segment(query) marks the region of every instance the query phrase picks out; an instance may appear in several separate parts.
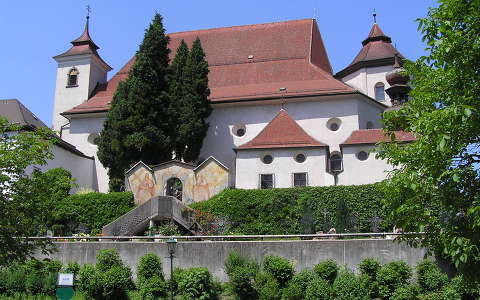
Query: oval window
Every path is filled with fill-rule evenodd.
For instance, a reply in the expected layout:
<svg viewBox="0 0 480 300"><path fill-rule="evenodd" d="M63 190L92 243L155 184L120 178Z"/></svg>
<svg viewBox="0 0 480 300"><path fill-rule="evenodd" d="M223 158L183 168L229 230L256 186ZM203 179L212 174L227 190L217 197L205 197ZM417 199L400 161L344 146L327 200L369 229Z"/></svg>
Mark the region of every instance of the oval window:
<svg viewBox="0 0 480 300"><path fill-rule="evenodd" d="M269 164L273 162L273 158L272 155L266 154L268 155L264 155L262 159L263 163L265 164Z"/></svg>
<svg viewBox="0 0 480 300"><path fill-rule="evenodd" d="M357 158L361 161L365 161L367 158L368 160L369 154L365 151L361 151L357 153Z"/></svg>
<svg viewBox="0 0 480 300"><path fill-rule="evenodd" d="M232 131L233 135L237 136L238 137L243 137L245 135L246 131L246 126L243 124L237 124L233 126Z"/></svg>
<svg viewBox="0 0 480 300"><path fill-rule="evenodd" d="M298 163L302 163L305 162L306 158L306 156L304 154L300 153L301 154L297 154L295 157L295 161Z"/></svg>
<svg viewBox="0 0 480 300"><path fill-rule="evenodd" d="M338 131L341 125L341 120L337 118L331 118L327 123L327 128L332 131Z"/></svg>
<svg viewBox="0 0 480 300"><path fill-rule="evenodd" d="M94 145L98 145L98 140L100 136L98 133L92 133L88 136L87 140L90 144Z"/></svg>

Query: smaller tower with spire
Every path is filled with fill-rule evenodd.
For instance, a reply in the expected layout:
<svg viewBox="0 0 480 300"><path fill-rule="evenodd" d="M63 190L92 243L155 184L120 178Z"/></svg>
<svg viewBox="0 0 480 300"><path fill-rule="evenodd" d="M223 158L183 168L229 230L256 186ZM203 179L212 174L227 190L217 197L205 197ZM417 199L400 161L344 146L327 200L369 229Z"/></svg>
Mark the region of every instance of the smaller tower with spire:
<svg viewBox="0 0 480 300"><path fill-rule="evenodd" d="M89 32L90 6L87 6L87 12L85 26L83 33L76 39L71 42L72 46L69 50L59 55L53 57L57 63L57 72L54 107L52 123L54 131L60 131L61 127L69 122L59 114L70 109L82 103L87 100L97 85L107 82L107 73L112 69L100 56L97 51L99 48L93 41Z"/></svg>
<svg viewBox="0 0 480 300"><path fill-rule="evenodd" d="M367 37L362 42L362 48L352 62L345 68L336 74L335 77L382 103L392 105L389 95L386 91L389 87L389 83L386 80L386 74L394 69L395 59L395 52L400 58L404 58L392 44L392 39L384 33L377 22L377 14L375 10L373 12L373 25Z"/></svg>

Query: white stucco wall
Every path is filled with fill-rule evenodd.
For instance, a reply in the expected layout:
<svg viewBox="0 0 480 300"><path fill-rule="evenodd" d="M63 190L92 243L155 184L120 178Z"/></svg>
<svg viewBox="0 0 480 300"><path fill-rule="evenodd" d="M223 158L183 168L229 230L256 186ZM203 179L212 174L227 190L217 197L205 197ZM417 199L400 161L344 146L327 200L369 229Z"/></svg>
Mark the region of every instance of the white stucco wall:
<svg viewBox="0 0 480 300"><path fill-rule="evenodd" d="M326 169L326 153L325 148L298 148L296 149L281 149L259 150L242 150L238 151L236 163L236 187L244 189L256 189L260 187L260 174L274 174L274 188L286 188L293 187L293 173L308 173L307 178L307 186L321 186L325 185ZM306 157L305 162L301 163L296 162L294 158L298 153L303 153ZM263 163L261 159L266 154L272 155L273 159L272 163L268 164Z"/></svg>
<svg viewBox="0 0 480 300"><path fill-rule="evenodd" d="M383 109L379 107L375 107L366 103L362 101L358 101L357 103L358 107L358 115L359 129L367 129L367 124L369 122L373 123L373 127L368 129L376 129L383 128L381 121L381 114L383 113Z"/></svg>
<svg viewBox="0 0 480 300"><path fill-rule="evenodd" d="M97 183L97 189L101 192L108 192L108 175L106 170L98 159L97 155L98 147L88 141L89 135L93 133L100 133L103 127L104 115L93 115L91 116L87 116L72 118L69 126L66 126L62 132L62 139L74 145L82 152L86 155L95 157L95 167L93 175L94 179Z"/></svg>
<svg viewBox="0 0 480 300"><path fill-rule="evenodd" d="M59 131L61 126L67 123L66 119L59 114L64 112L86 101L97 84L106 82L106 76L107 72L100 66L98 60L90 55L78 55L80 56L61 58L57 58L57 63L58 61L55 94L55 98L52 123L54 131ZM73 87L67 87L68 74L74 66L79 72L77 79L77 86Z"/></svg>
<svg viewBox="0 0 480 300"><path fill-rule="evenodd" d="M382 66L378 67L374 67L362 68L342 78L342 81L353 87L357 89L363 93L375 99L375 83L382 82L385 86L385 90L389 88L390 86L386 80L385 76L389 71L393 70L393 66ZM391 102L389 97L385 92L385 101L380 102L390 106Z"/></svg>
<svg viewBox="0 0 480 300"><path fill-rule="evenodd" d="M386 161L374 158L376 154L374 150L375 146L373 145L351 145L347 146L343 146L343 165L344 171L338 175L338 184L343 185L358 185L372 183L382 181L387 177L388 173L392 168ZM367 159L363 161L359 160L356 156L356 154L361 151L365 151L370 154Z"/></svg>

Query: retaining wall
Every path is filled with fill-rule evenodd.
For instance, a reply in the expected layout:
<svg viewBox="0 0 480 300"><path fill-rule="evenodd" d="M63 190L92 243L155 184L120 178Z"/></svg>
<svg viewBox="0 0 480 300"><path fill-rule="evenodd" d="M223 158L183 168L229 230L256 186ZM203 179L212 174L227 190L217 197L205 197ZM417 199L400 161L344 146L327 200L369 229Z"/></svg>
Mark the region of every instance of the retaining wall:
<svg viewBox="0 0 480 300"><path fill-rule="evenodd" d="M230 252L237 251L260 262L265 255L272 254L284 257L292 261L297 271L311 267L322 260L330 258L336 260L339 265L344 265L351 269L356 271L356 267L361 260L368 257L374 257L384 263L396 260L403 260L412 267L425 257L426 251L421 248L412 248L404 243L400 243L386 239L359 239L355 240L304 240L276 241L217 241L179 242L175 254L174 267L186 268L196 266L206 266L214 275L223 282L228 280L223 268L224 261ZM164 271L168 278L170 270L170 263L168 258L167 245L163 242L56 242L58 251L48 256L53 259L58 259L64 263L76 261L81 264L90 263L95 263L95 258L98 252L103 249L116 248L127 265L131 266L134 274L140 257L149 252L155 253L162 259ZM38 255L37 258L45 258L45 255Z"/></svg>

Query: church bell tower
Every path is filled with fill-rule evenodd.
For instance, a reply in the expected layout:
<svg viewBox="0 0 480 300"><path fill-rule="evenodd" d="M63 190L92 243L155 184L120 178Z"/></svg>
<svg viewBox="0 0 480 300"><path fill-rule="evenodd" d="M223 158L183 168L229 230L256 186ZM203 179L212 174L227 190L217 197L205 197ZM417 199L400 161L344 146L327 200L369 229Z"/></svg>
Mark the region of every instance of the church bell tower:
<svg viewBox="0 0 480 300"><path fill-rule="evenodd" d="M86 18L85 29L79 37L71 42L72 46L69 50L59 55L53 57L58 64L57 71L54 106L52 122L54 131L60 131L62 126L68 123L68 120L63 117L60 114L88 100L89 97L97 85L107 82L107 73L112 69L100 56L97 51L99 48L93 41L89 33L89 12Z"/></svg>

